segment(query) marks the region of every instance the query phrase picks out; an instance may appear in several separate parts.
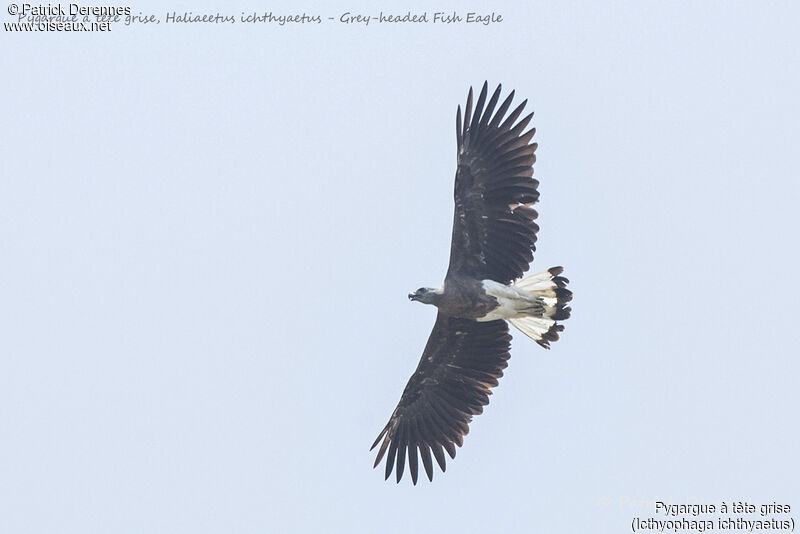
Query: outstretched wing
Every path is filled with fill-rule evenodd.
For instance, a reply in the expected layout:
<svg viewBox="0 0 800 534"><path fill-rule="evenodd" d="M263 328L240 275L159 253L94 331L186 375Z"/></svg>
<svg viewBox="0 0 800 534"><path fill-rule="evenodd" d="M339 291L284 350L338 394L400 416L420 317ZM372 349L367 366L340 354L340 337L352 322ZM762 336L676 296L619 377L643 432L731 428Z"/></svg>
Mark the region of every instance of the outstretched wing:
<svg viewBox="0 0 800 534"><path fill-rule="evenodd" d="M460 105L457 114L457 167L454 196L455 208L450 261L447 277L462 276L481 280L490 279L506 284L519 277L526 271L533 258L538 226L534 221L539 214L531 207L538 199L538 181L532 178L537 143L530 143L536 128L523 132L532 118L532 112L515 124L527 101L523 102L503 120L514 96L513 90L495 112L501 90L499 85L486 104L487 86L485 82L473 111L473 94L470 88L465 110L464 121L462 126Z"/></svg>
<svg viewBox="0 0 800 534"><path fill-rule="evenodd" d="M388 449L384 478L389 478L396 462L396 478L398 483L402 477L407 456L413 483L417 481L419 456L430 481L433 476L432 453L443 472L446 467L443 449L454 459L456 452L455 445L461 446L473 415L480 414L489 401L490 389L497 385L509 358L510 337L506 321L479 322L448 317L439 313L417 369L409 380L398 404L389 421L372 446L371 450L381 443L374 466L378 466Z"/></svg>

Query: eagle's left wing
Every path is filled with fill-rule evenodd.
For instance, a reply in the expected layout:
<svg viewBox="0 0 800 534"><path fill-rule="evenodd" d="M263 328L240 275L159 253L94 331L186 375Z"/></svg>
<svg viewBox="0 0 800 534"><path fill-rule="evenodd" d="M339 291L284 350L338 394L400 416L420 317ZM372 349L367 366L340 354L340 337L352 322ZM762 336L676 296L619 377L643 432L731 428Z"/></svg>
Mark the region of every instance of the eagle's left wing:
<svg viewBox="0 0 800 534"><path fill-rule="evenodd" d="M456 451L455 446L461 446L473 415L480 414L489 401L490 389L497 385L509 358L510 337L506 321L479 322L445 316L439 313L417 369L409 380L398 404L389 421L374 443L372 449L381 443L374 466L378 466L388 449L385 473L387 480L396 462L396 476L398 483L403 474L407 455L412 479L416 485L418 473L418 456L421 460L430 481L433 476L432 453L443 472L446 466L443 448L454 459Z"/></svg>
<svg viewBox="0 0 800 534"><path fill-rule="evenodd" d="M525 130L532 117L532 112L516 122L526 104L525 100L505 117L514 96L513 90L498 107L501 89L499 85L487 102L487 86L485 82L473 110L472 88L468 95L463 124L461 120L461 107L457 113L457 168L454 192L455 206L449 268L446 278L463 277L479 280L489 279L506 284L520 277L527 269L533 258L538 227L535 221L538 215L532 206L538 199L538 181L532 177L537 144L531 142L536 128Z"/></svg>

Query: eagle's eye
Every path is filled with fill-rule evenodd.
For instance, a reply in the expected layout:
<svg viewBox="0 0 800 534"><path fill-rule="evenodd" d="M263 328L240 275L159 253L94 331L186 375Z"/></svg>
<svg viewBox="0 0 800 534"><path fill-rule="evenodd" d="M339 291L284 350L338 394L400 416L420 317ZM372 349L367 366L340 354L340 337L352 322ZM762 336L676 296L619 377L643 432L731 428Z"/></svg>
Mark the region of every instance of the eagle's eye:
<svg viewBox="0 0 800 534"><path fill-rule="evenodd" d="M418 294L423 294L427 292L428 291L424 288L419 288L417 291Z"/></svg>

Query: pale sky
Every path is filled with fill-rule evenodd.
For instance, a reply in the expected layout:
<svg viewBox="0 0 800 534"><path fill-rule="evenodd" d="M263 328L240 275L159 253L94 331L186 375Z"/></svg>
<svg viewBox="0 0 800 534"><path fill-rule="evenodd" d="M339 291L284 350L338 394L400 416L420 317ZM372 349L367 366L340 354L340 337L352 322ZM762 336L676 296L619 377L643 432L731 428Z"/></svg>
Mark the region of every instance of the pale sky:
<svg viewBox="0 0 800 534"><path fill-rule="evenodd" d="M538 2L527 6L497 1L480 13L501 13L503 22L487 25L341 24L342 13L470 12L473 8L414 1L410 3L274 4L275 14L320 14L322 24L117 25L108 33L0 33L3 116L0 135L0 531L12 533L514 532L616 533L628 530L633 517L655 517L654 501L713 503L737 500L800 506L798 444L798 231L800 8L794 2ZM563 265L575 296L562 338L549 352L516 333L507 373L446 471L420 483L385 481L368 448L388 419L415 368L434 321L435 309L407 301L409 290L440 284L447 268L452 213L456 105L485 80L514 90L535 112L541 228L533 270ZM163 5L132 5L133 14L264 12L256 4Z"/></svg>

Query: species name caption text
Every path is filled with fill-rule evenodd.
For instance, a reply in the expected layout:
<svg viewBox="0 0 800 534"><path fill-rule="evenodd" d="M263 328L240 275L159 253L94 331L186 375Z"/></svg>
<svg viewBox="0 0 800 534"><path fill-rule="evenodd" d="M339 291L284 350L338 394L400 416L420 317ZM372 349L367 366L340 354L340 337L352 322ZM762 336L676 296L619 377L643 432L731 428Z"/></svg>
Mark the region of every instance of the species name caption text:
<svg viewBox="0 0 800 534"><path fill-rule="evenodd" d="M133 26L142 25L185 25L189 24L216 25L242 24L251 26L260 24L283 27L305 25L333 24L351 27L364 27L429 24L442 26L455 25L487 26L499 24L504 21L503 15L495 12L455 11L387 12L359 13L344 11L333 16L327 14L291 13L281 13L269 11L241 11L237 14L214 12L202 12L168 10L159 14L136 12L126 5L108 6L87 6L75 3L63 4L19 4L13 3L8 5L7 11L14 21L4 23L6 31L83 31L94 30L109 31L113 25Z"/></svg>
<svg viewBox="0 0 800 534"><path fill-rule="evenodd" d="M721 502L710 504L675 504L656 501L654 505L654 517L634 517L631 521L631 532L676 532L691 531L695 532L734 531L750 532L761 531L776 531L795 532L795 521L791 515L791 505L774 502L763 504L757 504L744 501Z"/></svg>

